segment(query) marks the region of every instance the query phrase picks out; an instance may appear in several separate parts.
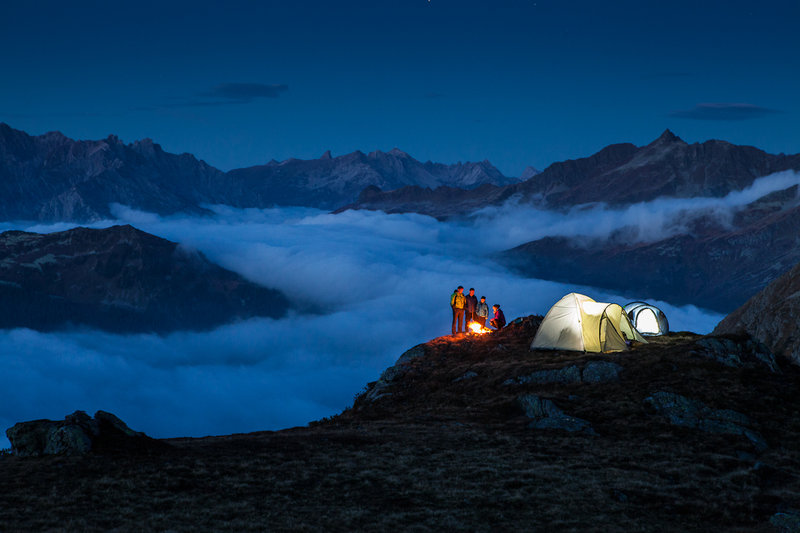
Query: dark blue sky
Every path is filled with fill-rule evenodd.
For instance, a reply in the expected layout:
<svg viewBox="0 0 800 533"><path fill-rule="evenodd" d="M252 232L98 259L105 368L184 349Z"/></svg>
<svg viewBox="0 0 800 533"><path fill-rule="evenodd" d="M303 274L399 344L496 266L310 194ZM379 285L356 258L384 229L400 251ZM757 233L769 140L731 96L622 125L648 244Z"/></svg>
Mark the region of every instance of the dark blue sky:
<svg viewBox="0 0 800 533"><path fill-rule="evenodd" d="M3 54L0 88L0 120L34 135L57 129L74 138L102 138L113 132L127 142L149 136L171 152L189 152L224 170L293 157L312 158L331 148L334 154L399 147L419 159L447 162L489 159L506 174L518 175L527 164L542 168L557 160L585 156L615 141L646 144L668 127L689 142L718 138L775 152L800 153L800 2L678 1L447 1L443 0L232 2L45 2L33 1L0 6L0 44Z"/></svg>

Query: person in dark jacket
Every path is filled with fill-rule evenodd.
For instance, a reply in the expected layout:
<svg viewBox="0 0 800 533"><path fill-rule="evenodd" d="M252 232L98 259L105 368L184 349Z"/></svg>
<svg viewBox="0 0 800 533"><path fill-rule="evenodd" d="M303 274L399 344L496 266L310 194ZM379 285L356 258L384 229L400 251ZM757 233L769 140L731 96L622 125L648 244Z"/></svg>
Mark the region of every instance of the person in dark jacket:
<svg viewBox="0 0 800 533"><path fill-rule="evenodd" d="M477 316L476 312L478 303L477 297L475 295L475 289L470 287L468 295L464 298L466 298L465 312L465 323L469 328L469 323L477 320Z"/></svg>
<svg viewBox="0 0 800 533"><path fill-rule="evenodd" d="M475 320L483 327L485 327L489 312L488 304L486 302L486 297L482 296L476 308L476 316Z"/></svg>
<svg viewBox="0 0 800 533"><path fill-rule="evenodd" d="M494 315L489 324L497 330L502 329L506 324L506 320L503 312L498 304L494 304L493 307Z"/></svg>
<svg viewBox="0 0 800 533"><path fill-rule="evenodd" d="M465 296L463 293L463 286L458 286L457 288L451 296L451 300L450 302L453 313L452 334L455 335L456 333L465 332L463 319L464 320L466 300Z"/></svg>

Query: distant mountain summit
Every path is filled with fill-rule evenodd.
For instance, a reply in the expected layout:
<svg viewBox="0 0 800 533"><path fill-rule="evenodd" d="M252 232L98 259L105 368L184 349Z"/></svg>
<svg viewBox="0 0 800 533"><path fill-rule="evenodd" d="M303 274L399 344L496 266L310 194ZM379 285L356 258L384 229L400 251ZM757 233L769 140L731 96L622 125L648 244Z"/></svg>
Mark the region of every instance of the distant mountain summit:
<svg viewBox="0 0 800 533"><path fill-rule="evenodd" d="M800 170L800 155L773 155L753 147L735 145L724 141L712 140L701 143L688 144L667 129L654 141L642 147L627 143L610 145L589 157L555 163L519 183L458 195L457 201L453 200L452 191L446 189L429 191L414 187L368 195L349 207L382 210L389 212L417 212L441 218L467 213L491 205L498 205L513 197L547 208L564 208L576 205L597 202L620 205L652 200L662 197L684 198L699 197L720 197L750 185L756 178L787 169Z"/></svg>
<svg viewBox="0 0 800 533"><path fill-rule="evenodd" d="M73 141L57 131L34 137L0 122L0 220L85 221L110 217L109 203L119 203L158 213L201 212L200 204L208 202L214 192L225 187L224 173L187 154L177 155L165 152L149 138L126 145L114 135L98 141Z"/></svg>
<svg viewBox="0 0 800 533"><path fill-rule="evenodd" d="M520 181L525 181L531 178L540 173L540 171L533 167L529 166L528 165L523 172L520 177Z"/></svg>
<svg viewBox="0 0 800 533"><path fill-rule="evenodd" d="M667 128L657 139L642 148L627 144L612 145L587 158L556 163L518 187L524 197L541 196L548 205L565 206L594 202L616 205L647 201L662 197L686 198L697 197L721 197L732 191L744 189L757 178L785 169L800 169L800 155L789 156L769 154L754 147L735 145L721 140L711 140L701 143L687 144Z"/></svg>
<svg viewBox="0 0 800 533"><path fill-rule="evenodd" d="M25 327L45 331L77 326L89 326L117 332L166 332L185 329L202 330L253 316L282 317L290 306L282 293L255 284L210 262L201 253L185 249L174 243L128 226L115 226L105 229L78 228L50 234L9 231L0 234L0 328Z"/></svg>
<svg viewBox="0 0 800 533"><path fill-rule="evenodd" d="M230 171L226 176L237 189L234 201L235 205L246 205L249 200L259 204L300 205L331 209L353 202L364 189L368 187L380 190L391 190L409 186L428 188L447 187L473 189L486 184L505 185L519 181L506 177L487 161L450 164L428 162L422 163L396 147L388 152L376 151L365 154L359 151L336 157L328 151L318 159L306 160L294 159Z"/></svg>
<svg viewBox="0 0 800 533"><path fill-rule="evenodd" d="M388 152L352 153L334 158L329 151L317 160L291 159L224 173L189 154L170 154L148 138L127 145L114 135L98 141L75 141L55 131L35 137L0 122L0 220L89 221L112 217L110 205L115 203L161 214L208 212L201 206L211 204L261 208L282 205L334 208L355 201L359 193L368 186L390 189L411 185L430 187L448 186L470 188L487 183L502 185L518 181L504 176L487 161L448 165L430 162L422 163L396 148Z"/></svg>

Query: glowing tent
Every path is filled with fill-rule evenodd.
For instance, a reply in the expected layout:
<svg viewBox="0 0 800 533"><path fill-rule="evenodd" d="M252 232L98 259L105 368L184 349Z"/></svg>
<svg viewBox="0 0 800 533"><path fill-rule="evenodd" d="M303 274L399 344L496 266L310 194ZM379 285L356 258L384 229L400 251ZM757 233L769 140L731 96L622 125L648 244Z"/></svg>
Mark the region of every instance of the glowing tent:
<svg viewBox="0 0 800 533"><path fill-rule="evenodd" d="M666 335L669 331L669 324L667 318L661 309L645 302L638 301L627 304L624 308L625 312L636 329L643 335L651 336Z"/></svg>
<svg viewBox="0 0 800 533"><path fill-rule="evenodd" d="M571 292L559 300L548 312L542 322L531 344L531 349L554 349L593 352L607 352L622 351L627 349L626 339L646 343L646 341L633 326L621 306L617 304L603 303L596 302L587 296Z"/></svg>

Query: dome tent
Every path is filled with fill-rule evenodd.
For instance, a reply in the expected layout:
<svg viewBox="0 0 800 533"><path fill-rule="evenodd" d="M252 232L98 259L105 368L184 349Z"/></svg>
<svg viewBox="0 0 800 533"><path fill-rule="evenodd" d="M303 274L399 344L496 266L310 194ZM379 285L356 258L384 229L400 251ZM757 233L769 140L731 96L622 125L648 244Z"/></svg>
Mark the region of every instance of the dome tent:
<svg viewBox="0 0 800 533"><path fill-rule="evenodd" d="M625 312L636 329L644 335L651 336L666 335L669 331L669 324L666 316L661 309L653 305L640 301L628 303L624 308Z"/></svg>
<svg viewBox="0 0 800 533"><path fill-rule="evenodd" d="M555 349L590 352L610 352L627 350L626 339L647 342L633 326L621 306L617 304L597 302L587 296L576 293L569 293L553 305L544 318L531 344L531 349Z"/></svg>

